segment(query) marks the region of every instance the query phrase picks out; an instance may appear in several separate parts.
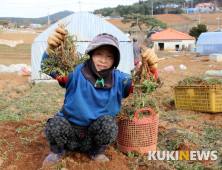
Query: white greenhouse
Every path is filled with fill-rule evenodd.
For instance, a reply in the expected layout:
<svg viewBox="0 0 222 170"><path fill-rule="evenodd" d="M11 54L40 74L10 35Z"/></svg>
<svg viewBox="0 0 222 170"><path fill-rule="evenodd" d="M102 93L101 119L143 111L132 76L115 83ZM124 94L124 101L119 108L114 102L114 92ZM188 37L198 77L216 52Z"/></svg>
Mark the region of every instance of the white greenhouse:
<svg viewBox="0 0 222 170"><path fill-rule="evenodd" d="M196 52L197 56L213 54L222 54L222 32L211 32L207 33L201 33L201 34L198 39L196 46Z"/></svg>
<svg viewBox="0 0 222 170"><path fill-rule="evenodd" d="M121 56L120 63L117 69L121 71L126 73L130 73L130 70L134 68L133 52L133 48L132 43L128 37L120 30L116 27L107 21L91 13L87 12L79 12L70 15L54 24L48 28L38 36L35 39L32 44L31 53L31 65L32 81L44 79L48 79L49 77L45 75L40 76L39 72L40 70L40 65L43 53L45 51L47 44L47 39L50 33L53 29L57 28L59 23L62 21L71 22L66 28L71 35L75 35L77 38L77 51L84 54L86 49L93 38L97 35L101 33L109 33L115 36L119 40L120 46L120 50Z"/></svg>

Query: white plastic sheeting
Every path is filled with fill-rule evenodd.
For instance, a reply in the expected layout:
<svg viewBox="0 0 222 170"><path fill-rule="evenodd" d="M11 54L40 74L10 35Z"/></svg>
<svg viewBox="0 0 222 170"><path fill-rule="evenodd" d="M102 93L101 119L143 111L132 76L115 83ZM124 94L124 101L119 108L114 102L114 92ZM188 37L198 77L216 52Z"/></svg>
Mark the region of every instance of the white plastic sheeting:
<svg viewBox="0 0 222 170"><path fill-rule="evenodd" d="M130 73L130 70L134 68L134 64L133 49L132 43L128 37L120 30L116 27L107 21L95 15L88 12L79 12L70 15L54 24L47 29L43 32L33 41L31 51L31 64L32 80L36 80L43 79L44 75L41 78L39 73L40 69L40 64L42 57L42 55L46 48L47 44L47 40L48 36L52 30L58 27L58 24L65 20L67 22L71 21L69 25L66 28L71 35L75 35L77 38L77 51L83 54L85 53L85 51L89 44L95 36L101 33L109 33L115 36L119 40L120 44L120 52L121 56L120 63L118 67L119 70L126 73Z"/></svg>
<svg viewBox="0 0 222 170"><path fill-rule="evenodd" d="M2 39L0 39L0 44L4 44L10 46L10 47L14 47L18 44L24 43L24 41L22 40L14 41Z"/></svg>
<svg viewBox="0 0 222 170"><path fill-rule="evenodd" d="M210 71L206 71L205 74L207 76L211 76L222 77L222 70L218 71L219 70L208 70Z"/></svg>
<svg viewBox="0 0 222 170"><path fill-rule="evenodd" d="M29 71L31 71L31 66L29 66L25 64L12 64L9 66L1 65L0 63L0 72L7 73L16 72L20 71L21 68L24 67Z"/></svg>
<svg viewBox="0 0 222 170"><path fill-rule="evenodd" d="M222 32L211 32L209 33L202 33L199 37L196 46L196 51L197 55L205 55L214 54L218 54L222 53Z"/></svg>

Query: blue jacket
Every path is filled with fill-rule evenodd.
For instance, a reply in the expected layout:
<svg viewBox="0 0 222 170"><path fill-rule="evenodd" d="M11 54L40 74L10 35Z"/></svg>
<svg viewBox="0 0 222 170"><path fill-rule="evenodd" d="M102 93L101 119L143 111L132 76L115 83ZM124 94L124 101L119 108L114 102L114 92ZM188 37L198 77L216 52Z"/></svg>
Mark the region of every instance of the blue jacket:
<svg viewBox="0 0 222 170"><path fill-rule="evenodd" d="M121 103L122 99L127 97L131 85L131 81L125 84L124 83L127 77L132 75L123 73L118 70L112 71L114 79L114 85L111 89L107 90L103 89L96 89L84 76L81 71L81 67L85 64L83 63L75 68L74 73L70 73L68 76L68 79L65 86L66 90L64 108L68 112L69 116L67 120L81 126L87 126L91 124L95 120L105 115L109 115L113 117L118 113L121 107ZM66 118L62 112L62 108L58 115L64 118ZM43 59L48 56L45 52L43 55ZM56 76L55 72L54 74L51 74L52 77Z"/></svg>

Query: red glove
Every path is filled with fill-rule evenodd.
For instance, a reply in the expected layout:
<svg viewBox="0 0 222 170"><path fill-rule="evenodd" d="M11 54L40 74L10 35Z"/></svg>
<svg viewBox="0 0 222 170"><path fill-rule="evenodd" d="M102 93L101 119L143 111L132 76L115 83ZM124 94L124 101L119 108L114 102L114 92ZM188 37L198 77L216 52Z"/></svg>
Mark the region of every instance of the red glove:
<svg viewBox="0 0 222 170"><path fill-rule="evenodd" d="M55 79L62 83L65 83L65 85L68 79L68 77L64 77L56 76L52 78Z"/></svg>
<svg viewBox="0 0 222 170"><path fill-rule="evenodd" d="M150 70L153 75L155 75L156 80L158 78L158 74L157 69L153 69L155 70Z"/></svg>

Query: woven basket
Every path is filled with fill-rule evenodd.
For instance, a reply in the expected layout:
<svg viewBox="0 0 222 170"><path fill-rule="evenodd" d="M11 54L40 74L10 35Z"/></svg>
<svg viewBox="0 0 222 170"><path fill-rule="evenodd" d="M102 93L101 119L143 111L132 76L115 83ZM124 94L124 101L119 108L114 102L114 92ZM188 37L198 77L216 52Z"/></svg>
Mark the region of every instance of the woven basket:
<svg viewBox="0 0 222 170"><path fill-rule="evenodd" d="M119 129L117 137L117 143L118 147L123 153L127 153L128 151L133 152L138 152L142 154L147 153L149 152L147 151L155 151L156 149L158 130L159 114L154 115L153 110L149 108L145 108L138 110L135 114L133 119L127 119L129 118L123 119L123 118L118 121L118 125ZM150 111L151 115L148 117L143 118L139 118L137 117L138 113L146 110Z"/></svg>

